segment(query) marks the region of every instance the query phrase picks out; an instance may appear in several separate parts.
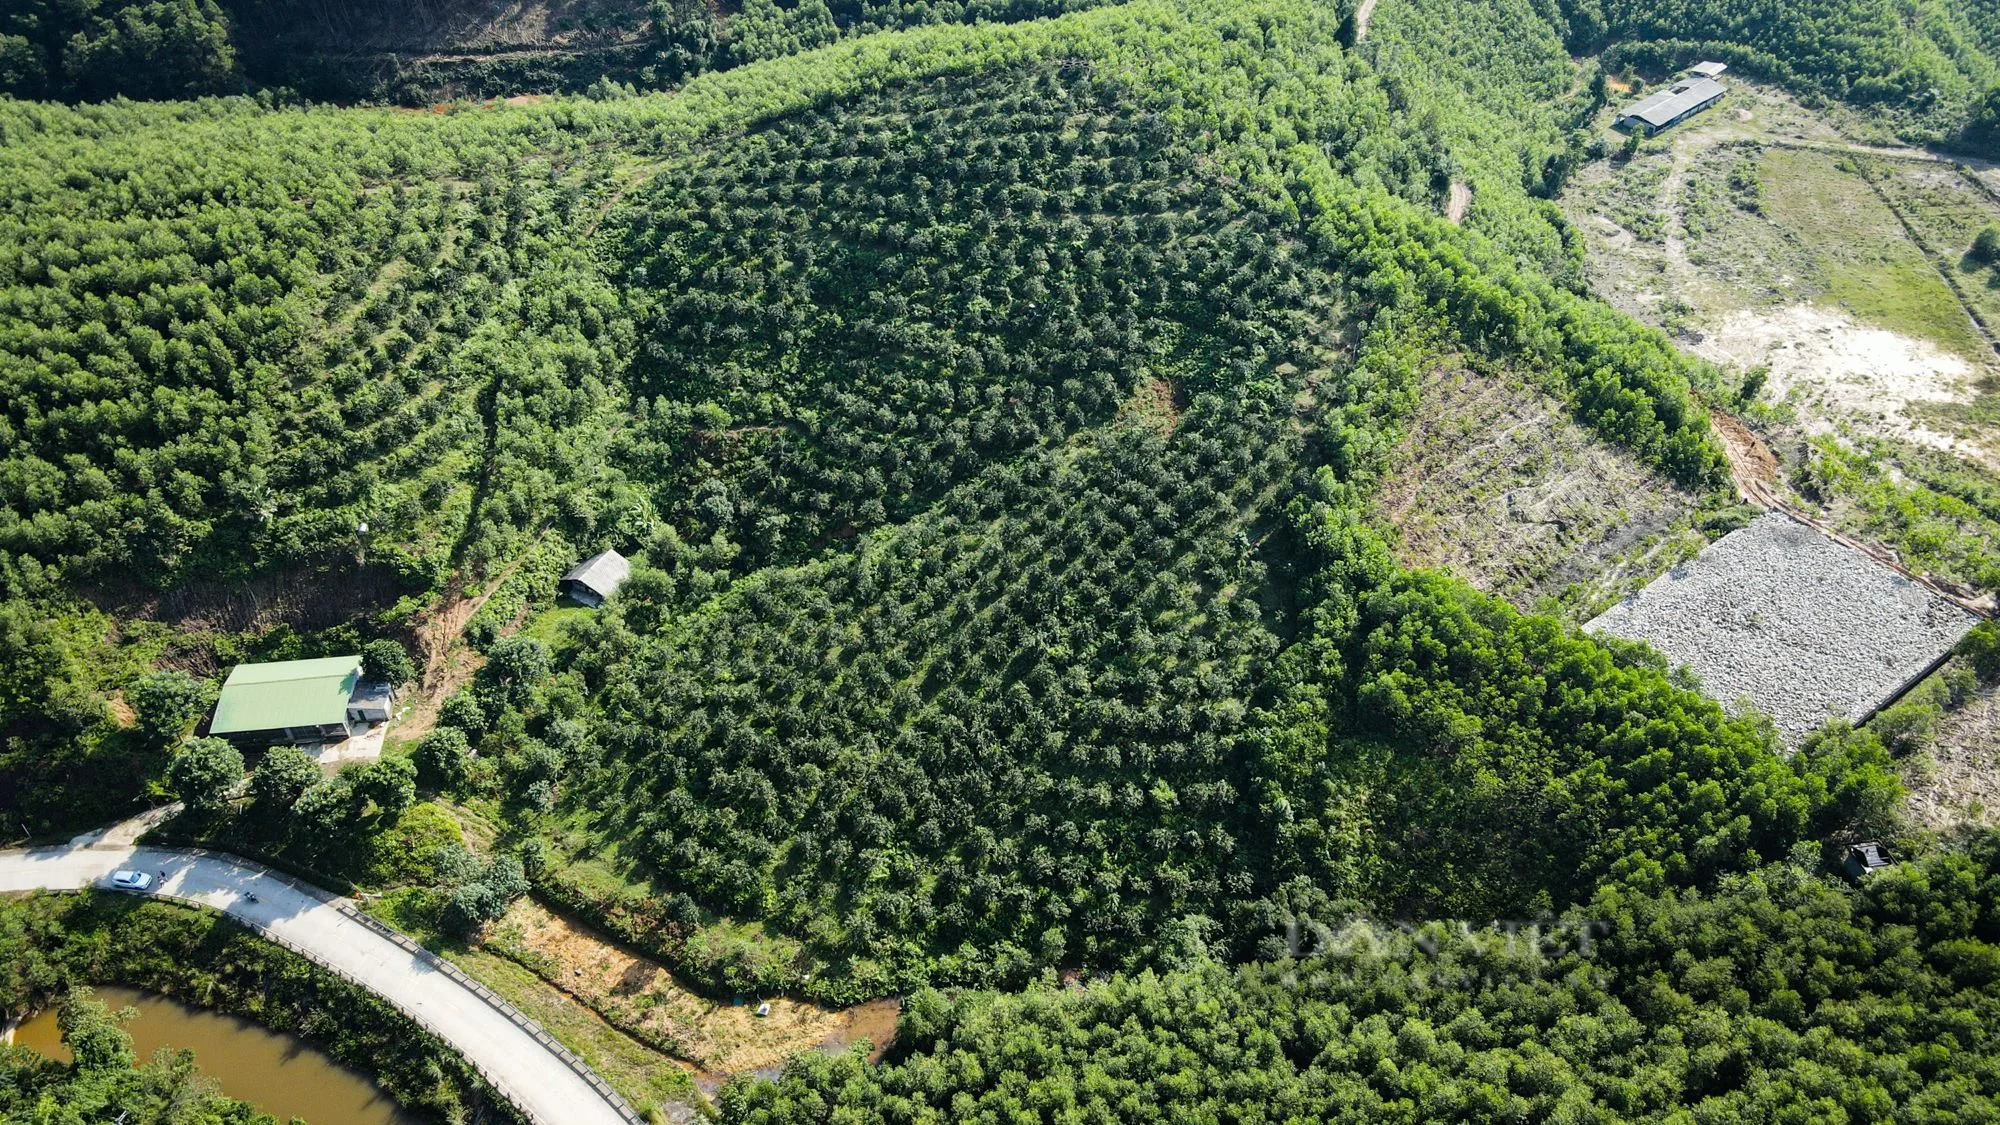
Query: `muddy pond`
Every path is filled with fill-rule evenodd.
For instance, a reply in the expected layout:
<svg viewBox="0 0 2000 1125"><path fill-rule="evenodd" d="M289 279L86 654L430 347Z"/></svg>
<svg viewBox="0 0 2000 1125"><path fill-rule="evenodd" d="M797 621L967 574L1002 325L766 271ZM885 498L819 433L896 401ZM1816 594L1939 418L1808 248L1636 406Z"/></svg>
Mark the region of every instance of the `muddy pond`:
<svg viewBox="0 0 2000 1125"><path fill-rule="evenodd" d="M94 989L95 997L115 1010L136 1007L139 1016L125 1025L142 1061L162 1047L194 1050L199 1071L217 1082L223 1093L251 1104L282 1122L297 1116L312 1125L416 1125L417 1118L403 1111L366 1076L347 1068L307 1042L235 1016L194 1008L155 994L127 988L105 986ZM54 1009L39 1013L16 1030L14 1042L66 1062L71 1057L61 1041Z"/></svg>

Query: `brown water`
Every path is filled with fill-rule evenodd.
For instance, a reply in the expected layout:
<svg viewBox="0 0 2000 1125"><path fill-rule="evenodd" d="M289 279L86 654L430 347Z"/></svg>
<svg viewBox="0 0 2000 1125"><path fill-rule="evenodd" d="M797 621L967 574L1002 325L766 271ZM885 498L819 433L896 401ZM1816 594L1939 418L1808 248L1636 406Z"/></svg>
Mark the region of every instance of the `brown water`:
<svg viewBox="0 0 2000 1125"><path fill-rule="evenodd" d="M869 1061L879 1062L892 1044L901 1011L901 1002L893 997L864 1002L844 1011L842 1025L822 1046L823 1050L838 1052L865 1038L873 1045Z"/></svg>
<svg viewBox="0 0 2000 1125"><path fill-rule="evenodd" d="M94 989L95 997L115 1010L129 1006L139 1009L139 1016L126 1024L140 1059L149 1059L158 1048L193 1049L200 1072L216 1080L223 1093L249 1103L283 1121L299 1116L313 1125L415 1125L418 1119L402 1110L367 1077L344 1067L312 1044L238 1017L194 1008L161 996L133 989L106 986ZM60 1038L55 1010L47 1009L17 1029L15 1042L66 1062L71 1057Z"/></svg>

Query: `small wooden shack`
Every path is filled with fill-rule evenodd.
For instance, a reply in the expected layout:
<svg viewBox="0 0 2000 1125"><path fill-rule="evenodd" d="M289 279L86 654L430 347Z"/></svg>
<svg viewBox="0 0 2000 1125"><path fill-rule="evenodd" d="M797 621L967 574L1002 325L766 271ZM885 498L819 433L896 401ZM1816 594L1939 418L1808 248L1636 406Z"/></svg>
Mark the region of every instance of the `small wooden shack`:
<svg viewBox="0 0 2000 1125"><path fill-rule="evenodd" d="M614 550L607 549L577 564L559 579L559 592L582 605L593 608L599 608L630 575L631 566L627 559Z"/></svg>

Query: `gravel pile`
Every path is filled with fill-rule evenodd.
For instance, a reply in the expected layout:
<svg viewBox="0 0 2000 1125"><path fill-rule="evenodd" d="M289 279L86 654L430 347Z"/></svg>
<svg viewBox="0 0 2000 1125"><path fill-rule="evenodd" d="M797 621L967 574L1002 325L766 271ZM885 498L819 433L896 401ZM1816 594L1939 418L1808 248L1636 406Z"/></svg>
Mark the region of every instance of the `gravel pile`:
<svg viewBox="0 0 2000 1125"><path fill-rule="evenodd" d="M1771 715L1787 743L1795 746L1829 718L1862 719L1892 698L1948 651L1978 621L1975 616L1920 585L1784 515L1769 513L1718 541L1585 626L1585 630L1645 641L1699 676L1706 692L1734 711L1744 704Z"/></svg>

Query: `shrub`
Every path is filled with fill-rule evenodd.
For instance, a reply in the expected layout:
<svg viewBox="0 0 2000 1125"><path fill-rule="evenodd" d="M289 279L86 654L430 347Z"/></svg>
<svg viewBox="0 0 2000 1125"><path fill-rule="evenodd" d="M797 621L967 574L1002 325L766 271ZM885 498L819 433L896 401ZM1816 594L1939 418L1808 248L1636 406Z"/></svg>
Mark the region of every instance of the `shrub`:
<svg viewBox="0 0 2000 1125"><path fill-rule="evenodd" d="M416 670L403 645L392 639L384 638L368 642L362 649L362 663L367 674L396 685L408 683L416 678Z"/></svg>
<svg viewBox="0 0 2000 1125"><path fill-rule="evenodd" d="M2000 225L1987 225L1976 237L1971 248L1971 254L1974 259L1985 264L1992 264L2000 259Z"/></svg>

